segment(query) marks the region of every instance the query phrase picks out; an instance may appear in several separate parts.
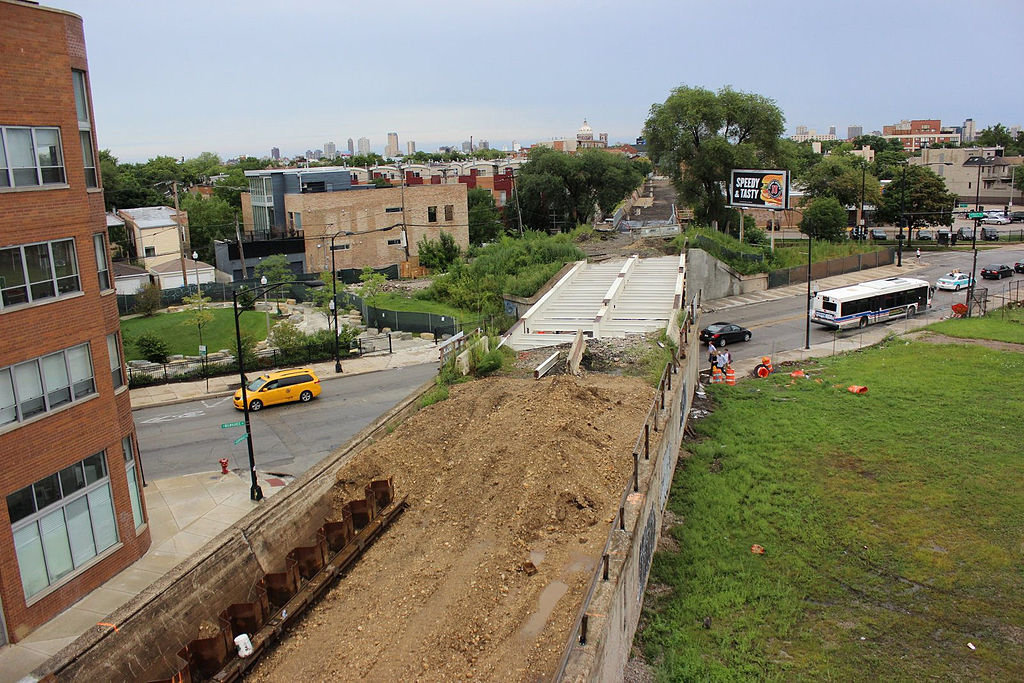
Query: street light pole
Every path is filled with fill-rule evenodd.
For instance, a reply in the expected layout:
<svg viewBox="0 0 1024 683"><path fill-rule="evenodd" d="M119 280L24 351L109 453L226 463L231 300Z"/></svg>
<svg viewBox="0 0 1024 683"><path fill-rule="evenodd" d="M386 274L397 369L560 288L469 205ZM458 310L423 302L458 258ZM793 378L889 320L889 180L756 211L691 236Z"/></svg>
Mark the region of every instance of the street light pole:
<svg viewBox="0 0 1024 683"><path fill-rule="evenodd" d="M244 371L244 361L240 330L240 313L237 298L237 290L233 289L232 296L236 335L236 349L240 380L241 392L241 399L243 406L245 433L245 439L247 443L251 480L250 499L254 501L260 501L264 496L261 488L258 483L255 462L250 423L249 404L247 397L247 381Z"/></svg>
<svg viewBox="0 0 1024 683"><path fill-rule="evenodd" d="M331 238L331 243L330 247L331 255L332 287L332 298L330 302L330 309L332 313L334 329L334 350L335 372L342 373L342 367L340 360L338 342L339 334L337 312L337 274L335 262L335 238L343 233L335 233Z"/></svg>
<svg viewBox="0 0 1024 683"><path fill-rule="evenodd" d="M202 299L203 297L200 284L198 272L198 253L193 251L192 256L196 282L199 311L199 322L197 326L199 339L199 349L201 360L201 367L206 383L206 391L209 392L209 379L206 370L206 351L203 344L202 331L203 322L202 315Z"/></svg>
<svg viewBox="0 0 1024 683"><path fill-rule="evenodd" d="M250 410L247 392L247 381L244 368L244 359L240 329L240 316L242 312L238 306L238 290L232 289L232 300L236 334L236 350L240 381L241 402L244 416L245 438L247 445L251 480L250 497L252 501L261 501L264 496L261 488L258 482L255 461L250 419ZM264 276L260 281L264 289L263 293L265 297L270 289L286 285L297 284L303 284L310 287L321 287L325 284L320 280L304 281L290 281L277 283L267 286L267 281ZM257 289L253 293L254 302L258 297L259 293Z"/></svg>
<svg viewBox="0 0 1024 683"><path fill-rule="evenodd" d="M807 275L807 309L806 320L805 343L805 350L810 350L810 331L811 309L812 304L811 293L812 237L809 226L809 231L807 236L808 246Z"/></svg>
<svg viewBox="0 0 1024 683"><path fill-rule="evenodd" d="M900 222L898 238L897 266L902 268L902 258L903 234L905 219L905 202L906 180L907 163L904 162L903 167L901 185L901 205Z"/></svg>

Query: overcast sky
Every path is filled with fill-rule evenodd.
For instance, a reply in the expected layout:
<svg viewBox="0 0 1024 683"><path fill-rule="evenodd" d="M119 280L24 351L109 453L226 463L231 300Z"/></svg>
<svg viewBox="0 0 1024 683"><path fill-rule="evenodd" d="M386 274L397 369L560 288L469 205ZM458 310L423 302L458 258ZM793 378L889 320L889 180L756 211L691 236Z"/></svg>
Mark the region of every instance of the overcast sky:
<svg viewBox="0 0 1024 683"><path fill-rule="evenodd" d="M853 2L708 0L443 0L439 1L263 0L45 0L41 3L83 16L99 142L122 161L143 161L156 155L191 156L210 150L227 159L242 154L264 156L276 145L288 157L333 141L343 151L349 138L369 137L373 150L382 152L389 130L426 152L473 137L497 148L574 135L584 118L612 141L631 141L639 134L652 103L661 102L679 85L733 88L772 97L785 114L787 132L802 124L824 133L833 124L842 138L848 125L862 125L865 133L905 118L940 118L944 125L959 125L970 116L980 129L1000 121L1007 126L1024 123L1024 88L1019 87L1024 2L1013 0L974 2L935 0L857 0Z"/></svg>

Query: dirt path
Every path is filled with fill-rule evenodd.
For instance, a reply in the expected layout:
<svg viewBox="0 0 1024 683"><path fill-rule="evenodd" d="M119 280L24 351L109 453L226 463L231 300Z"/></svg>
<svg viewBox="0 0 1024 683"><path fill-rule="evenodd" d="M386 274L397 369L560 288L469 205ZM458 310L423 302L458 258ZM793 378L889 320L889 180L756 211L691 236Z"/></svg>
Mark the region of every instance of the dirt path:
<svg viewBox="0 0 1024 683"><path fill-rule="evenodd" d="M359 562L254 671L255 681L332 680L535 680L554 671L602 549L632 465L631 451L654 391L639 379L593 375L581 379L559 376L539 381L498 378L454 386L450 399L418 412L390 435L360 454L343 474L336 500L347 500L370 479L393 475L398 496L408 495L411 506ZM521 568L530 560L539 571L530 577Z"/></svg>
<svg viewBox="0 0 1024 683"><path fill-rule="evenodd" d="M1024 352L1024 345L1020 344L985 339L953 337L929 331L923 331L904 335L906 338L930 343L953 344L973 344L996 350L1002 350L1020 352Z"/></svg>

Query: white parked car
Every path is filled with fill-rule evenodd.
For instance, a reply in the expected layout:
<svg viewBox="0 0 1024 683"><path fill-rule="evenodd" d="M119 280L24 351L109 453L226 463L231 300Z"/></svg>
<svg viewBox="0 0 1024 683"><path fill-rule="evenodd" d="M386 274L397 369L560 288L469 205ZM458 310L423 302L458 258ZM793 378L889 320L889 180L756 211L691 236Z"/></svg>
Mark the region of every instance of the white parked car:
<svg viewBox="0 0 1024 683"><path fill-rule="evenodd" d="M981 221L984 224L1006 225L1010 224L1011 221L1006 215L993 213L985 216Z"/></svg>
<svg viewBox="0 0 1024 683"><path fill-rule="evenodd" d="M971 280L970 275L965 273L951 272L939 278L936 283L936 287L941 290L948 290L957 291L970 286Z"/></svg>

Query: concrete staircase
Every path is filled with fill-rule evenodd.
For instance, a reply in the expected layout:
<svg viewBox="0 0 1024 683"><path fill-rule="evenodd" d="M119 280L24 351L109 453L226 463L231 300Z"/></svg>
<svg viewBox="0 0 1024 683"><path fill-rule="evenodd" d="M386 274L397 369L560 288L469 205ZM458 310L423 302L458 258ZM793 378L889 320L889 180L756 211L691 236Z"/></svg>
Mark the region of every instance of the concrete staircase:
<svg viewBox="0 0 1024 683"><path fill-rule="evenodd" d="M579 262L535 304L521 318L506 337L505 343L517 350L570 343L578 329L591 338L618 337L661 329L667 325L673 310L681 305L684 257L665 257L642 260L635 256L626 259L594 263Z"/></svg>

